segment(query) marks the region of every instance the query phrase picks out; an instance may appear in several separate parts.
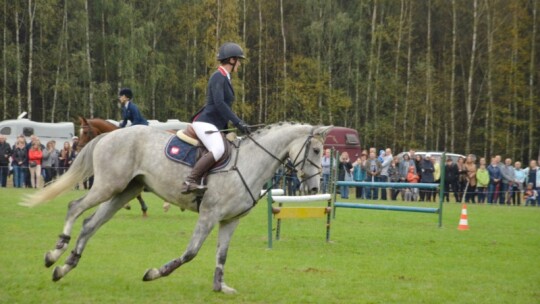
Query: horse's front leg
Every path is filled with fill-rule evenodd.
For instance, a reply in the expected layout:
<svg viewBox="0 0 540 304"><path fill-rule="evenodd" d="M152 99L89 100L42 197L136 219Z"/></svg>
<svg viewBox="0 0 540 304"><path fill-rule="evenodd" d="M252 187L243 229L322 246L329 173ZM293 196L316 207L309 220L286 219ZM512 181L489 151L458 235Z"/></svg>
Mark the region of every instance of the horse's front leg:
<svg viewBox="0 0 540 304"><path fill-rule="evenodd" d="M149 281L157 279L161 277L167 276L182 265L192 260L197 254L205 240L215 225L218 221L215 215L209 212L203 212L202 209L192 237L188 246L180 258L172 260L165 264L160 269L154 268L148 269L143 277L143 281Z"/></svg>
<svg viewBox="0 0 540 304"><path fill-rule="evenodd" d="M227 222L221 222L219 229L218 244L216 256L216 266L214 275L213 288L214 291L220 291L227 294L231 294L236 293L236 290L226 285L223 278L224 276L224 267L226 260L229 246L231 238L239 222L239 219L235 219L235 220Z"/></svg>

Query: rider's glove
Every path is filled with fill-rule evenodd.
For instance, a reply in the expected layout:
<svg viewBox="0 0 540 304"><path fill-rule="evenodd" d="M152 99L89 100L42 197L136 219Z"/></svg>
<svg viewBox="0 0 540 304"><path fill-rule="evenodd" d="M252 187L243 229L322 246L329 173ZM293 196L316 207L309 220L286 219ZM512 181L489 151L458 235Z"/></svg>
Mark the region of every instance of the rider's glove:
<svg viewBox="0 0 540 304"><path fill-rule="evenodd" d="M243 121L241 120L235 125L238 130L245 134L249 134L251 133L249 125L248 125Z"/></svg>

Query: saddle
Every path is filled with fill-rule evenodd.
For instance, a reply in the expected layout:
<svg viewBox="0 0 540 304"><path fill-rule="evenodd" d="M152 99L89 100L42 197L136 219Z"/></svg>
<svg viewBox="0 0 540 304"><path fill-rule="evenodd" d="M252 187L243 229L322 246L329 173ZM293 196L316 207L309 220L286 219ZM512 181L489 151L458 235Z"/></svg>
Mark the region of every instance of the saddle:
<svg viewBox="0 0 540 304"><path fill-rule="evenodd" d="M172 136L165 148L165 153L168 158L176 162L178 162L188 166L193 167L199 158L208 152L208 151L200 141L197 136L191 124L188 124L187 128L183 130L179 130L176 134L176 136ZM217 171L225 167L229 163L232 150L232 142L236 141L236 136L234 133L230 133L226 136L222 133L223 142L224 142L225 151L223 155L210 170L209 172Z"/></svg>

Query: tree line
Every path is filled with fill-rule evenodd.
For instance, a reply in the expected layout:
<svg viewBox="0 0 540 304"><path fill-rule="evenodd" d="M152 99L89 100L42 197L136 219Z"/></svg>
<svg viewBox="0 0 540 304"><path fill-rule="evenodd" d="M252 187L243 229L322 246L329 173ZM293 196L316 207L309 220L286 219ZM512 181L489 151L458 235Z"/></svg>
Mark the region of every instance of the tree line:
<svg viewBox="0 0 540 304"><path fill-rule="evenodd" d="M244 46L248 59L233 80L236 93L235 111L250 123L271 123L284 120L351 127L358 130L363 146L392 147L396 150L420 149L449 151L482 155L500 154L524 160L538 157L540 150L540 133L538 129L540 59L538 53L538 0L358 0L354 1L336 0L270 1L250 0L131 0L118 1L96 0L1 0L2 6L1 119L12 119L25 110L33 121L72 121L75 115L118 119L117 94L120 87L132 87L135 101L147 118L162 120L173 118L187 120L204 102L207 79L217 66L215 58L218 46L225 41L234 41Z"/></svg>

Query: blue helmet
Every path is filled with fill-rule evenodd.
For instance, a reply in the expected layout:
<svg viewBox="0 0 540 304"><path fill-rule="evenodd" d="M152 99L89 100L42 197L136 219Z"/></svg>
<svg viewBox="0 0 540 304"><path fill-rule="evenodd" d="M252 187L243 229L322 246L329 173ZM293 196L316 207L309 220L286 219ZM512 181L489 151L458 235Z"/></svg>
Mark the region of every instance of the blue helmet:
<svg viewBox="0 0 540 304"><path fill-rule="evenodd" d="M118 95L120 96L124 95L128 98L131 99L133 97L133 93L131 89L129 88L122 88L119 93Z"/></svg>

